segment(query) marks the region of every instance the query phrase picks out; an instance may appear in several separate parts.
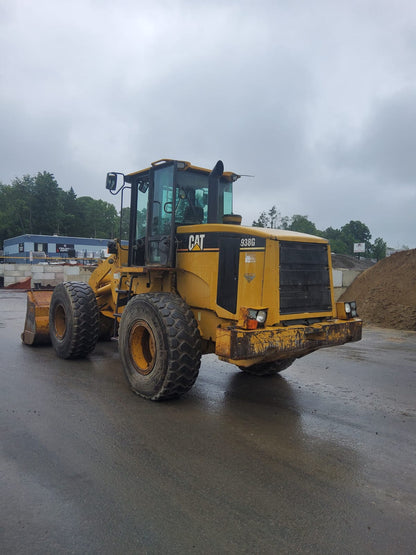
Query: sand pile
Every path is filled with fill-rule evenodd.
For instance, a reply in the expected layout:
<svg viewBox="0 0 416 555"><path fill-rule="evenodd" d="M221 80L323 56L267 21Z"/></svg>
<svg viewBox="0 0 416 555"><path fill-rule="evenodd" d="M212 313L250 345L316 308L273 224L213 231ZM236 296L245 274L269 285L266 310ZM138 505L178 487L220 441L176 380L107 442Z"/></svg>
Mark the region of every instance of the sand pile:
<svg viewBox="0 0 416 555"><path fill-rule="evenodd" d="M339 300L357 300L358 315L367 323L375 324L388 328L407 330L416 330L416 248L394 254L382 260L358 276Z"/></svg>

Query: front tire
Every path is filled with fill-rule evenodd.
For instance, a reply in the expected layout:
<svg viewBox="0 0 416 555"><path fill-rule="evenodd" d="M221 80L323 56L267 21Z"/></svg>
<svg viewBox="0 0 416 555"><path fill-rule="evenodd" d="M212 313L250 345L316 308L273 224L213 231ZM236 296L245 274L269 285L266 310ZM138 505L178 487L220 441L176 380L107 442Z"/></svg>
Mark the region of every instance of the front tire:
<svg viewBox="0 0 416 555"><path fill-rule="evenodd" d="M51 300L49 312L49 331L52 344L58 356L64 359L84 358L94 349L98 339L99 323L99 313L95 295L92 289L88 284L81 282L63 282L55 287Z"/></svg>
<svg viewBox="0 0 416 555"><path fill-rule="evenodd" d="M152 400L164 400L181 396L192 387L199 373L201 354L201 342L198 327L191 310L179 296L168 293L145 293L133 297L128 303L121 317L119 332L119 350L125 374L133 391L144 398Z"/></svg>
<svg viewBox="0 0 416 555"><path fill-rule="evenodd" d="M255 364L249 367L244 367L240 366L239 368L243 371L252 375L261 376L267 376L274 375L281 372L285 370L291 366L295 359L296 358L285 359L271 362Z"/></svg>

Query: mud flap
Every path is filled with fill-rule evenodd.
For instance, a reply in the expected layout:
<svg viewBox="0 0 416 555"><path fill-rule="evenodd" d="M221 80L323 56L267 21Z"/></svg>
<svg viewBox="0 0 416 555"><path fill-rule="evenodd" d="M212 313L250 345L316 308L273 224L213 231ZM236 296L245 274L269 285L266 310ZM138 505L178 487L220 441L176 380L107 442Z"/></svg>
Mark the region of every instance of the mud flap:
<svg viewBox="0 0 416 555"><path fill-rule="evenodd" d="M22 342L28 345L48 344L50 343L49 328L49 308L53 290L44 290L34 291L32 290L27 292L27 308L25 324L23 333L21 335Z"/></svg>

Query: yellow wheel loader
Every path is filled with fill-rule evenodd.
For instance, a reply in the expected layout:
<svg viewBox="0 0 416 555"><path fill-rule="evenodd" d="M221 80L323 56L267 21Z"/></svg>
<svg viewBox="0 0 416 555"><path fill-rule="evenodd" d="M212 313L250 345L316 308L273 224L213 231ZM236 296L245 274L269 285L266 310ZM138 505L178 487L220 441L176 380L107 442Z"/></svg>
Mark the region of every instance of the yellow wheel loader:
<svg viewBox="0 0 416 555"><path fill-rule="evenodd" d="M120 357L130 387L137 394L152 400L162 400L180 396L189 390L197 378L202 354L216 353L220 359L235 365L246 372L260 376L275 374L289 367L294 360L318 349L361 339L362 322L357 316L356 303L334 303L330 249L326 239L294 232L241 226L241 217L232 213L233 184L241 176L225 170L220 160L211 171L183 161L162 159L143 170L126 175L116 172L107 174L106 188L113 194L129 192L130 200L128 245L120 240L109 243L109 257L95 268L88 283L64 282L51 291L32 291L28 293L28 309L22 341L30 345L50 341L59 357L67 359L85 357L93 350L98 340L118 337Z"/></svg>

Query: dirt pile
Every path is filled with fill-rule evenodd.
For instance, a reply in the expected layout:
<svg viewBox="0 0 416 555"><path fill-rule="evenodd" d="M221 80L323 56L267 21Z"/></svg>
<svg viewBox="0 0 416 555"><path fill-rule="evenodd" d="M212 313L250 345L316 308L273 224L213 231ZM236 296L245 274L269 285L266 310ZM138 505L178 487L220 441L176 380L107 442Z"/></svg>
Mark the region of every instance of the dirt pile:
<svg viewBox="0 0 416 555"><path fill-rule="evenodd" d="M356 300L359 315L365 323L377 324L383 327L406 330L416 330L416 248L394 254L382 260L359 275L341 297L340 300Z"/></svg>

